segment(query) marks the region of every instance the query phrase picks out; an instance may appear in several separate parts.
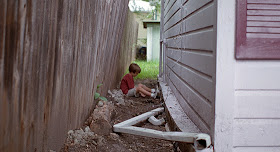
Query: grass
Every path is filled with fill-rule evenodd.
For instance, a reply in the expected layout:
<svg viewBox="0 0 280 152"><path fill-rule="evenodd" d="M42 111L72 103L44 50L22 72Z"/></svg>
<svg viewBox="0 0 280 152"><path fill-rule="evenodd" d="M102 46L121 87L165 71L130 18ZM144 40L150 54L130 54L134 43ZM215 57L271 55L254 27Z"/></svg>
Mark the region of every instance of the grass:
<svg viewBox="0 0 280 152"><path fill-rule="evenodd" d="M137 75L134 79L157 79L157 77L159 73L159 63L158 59L157 61L149 61L149 62L142 60L135 60L137 61L132 62L137 64L139 65L141 69L141 73ZM128 71L128 69L126 72L127 75Z"/></svg>

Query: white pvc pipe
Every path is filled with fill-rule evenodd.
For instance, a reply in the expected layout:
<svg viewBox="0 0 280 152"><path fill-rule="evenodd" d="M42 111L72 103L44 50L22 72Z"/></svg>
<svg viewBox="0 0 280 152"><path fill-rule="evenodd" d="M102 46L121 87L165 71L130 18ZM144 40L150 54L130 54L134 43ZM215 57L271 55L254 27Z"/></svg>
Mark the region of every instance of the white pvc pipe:
<svg viewBox="0 0 280 152"><path fill-rule="evenodd" d="M211 144L211 139L209 135L208 134L198 133L177 132L164 132L156 130L132 126L149 118L152 116L157 115L161 112L163 112L164 108L158 108L156 109L151 111L140 115L113 126L113 131L116 132L126 133L131 134L149 137L163 139L172 141L176 141L188 143L194 143L195 148L198 148L199 142L199 141L203 141L205 144L203 148L209 148Z"/></svg>
<svg viewBox="0 0 280 152"><path fill-rule="evenodd" d="M152 124L158 126L164 124L165 122L165 120L163 118L159 119L158 119L153 116L152 116L147 120Z"/></svg>
<svg viewBox="0 0 280 152"><path fill-rule="evenodd" d="M125 126L131 126L143 121L147 120L149 117L157 115L165 110L163 109L165 108L160 107L162 108L158 108L153 110L149 112L147 112L138 116L134 117L130 119L115 125L114 124L114 128L120 126L124 127Z"/></svg>

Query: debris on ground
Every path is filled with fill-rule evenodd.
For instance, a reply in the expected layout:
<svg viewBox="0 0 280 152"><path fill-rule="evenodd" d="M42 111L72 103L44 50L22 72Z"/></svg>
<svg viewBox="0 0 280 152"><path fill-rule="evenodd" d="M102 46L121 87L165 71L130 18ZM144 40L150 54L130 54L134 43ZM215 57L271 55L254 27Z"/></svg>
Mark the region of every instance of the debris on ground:
<svg viewBox="0 0 280 152"><path fill-rule="evenodd" d="M153 99L148 97L144 98L140 97L139 98L131 97L125 97L122 93L120 89L113 89L115 90L108 91L107 102L103 101L98 101L96 107L88 119L84 123L83 129L70 130L69 132L63 148L59 151L64 152L76 152L78 151L85 152L99 151L106 152L169 152L173 151L173 142L163 140L127 134L115 133L111 130L113 125L124 121L134 117L162 106L160 99ZM146 128L155 129L161 131L165 131L165 127L166 123L161 124L157 126L153 125L147 121L136 125ZM139 80L134 83L141 83L151 88L156 88L157 80ZM165 114L163 113L156 118L161 120L165 118Z"/></svg>

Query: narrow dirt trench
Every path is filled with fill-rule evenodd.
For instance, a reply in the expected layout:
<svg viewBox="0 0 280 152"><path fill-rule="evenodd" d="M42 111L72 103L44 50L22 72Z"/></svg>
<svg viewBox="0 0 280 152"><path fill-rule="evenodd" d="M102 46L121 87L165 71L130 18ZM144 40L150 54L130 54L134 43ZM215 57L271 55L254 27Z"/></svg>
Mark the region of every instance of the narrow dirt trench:
<svg viewBox="0 0 280 152"><path fill-rule="evenodd" d="M75 130L71 130L68 132L68 136L65 142L64 147L61 148L60 152L72 152L81 151L90 152L92 151L109 152L173 152L173 143L169 141L133 135L128 134L116 133L112 132L112 125L122 122L126 120L144 113L162 106L160 99L154 99L147 97L146 98L124 97L119 89L114 89L116 90L111 90L107 97L108 101L107 103L97 105L94 111L81 128ZM155 130L165 131L165 125L157 126L152 125L148 122L144 122L137 125L146 128L157 129ZM135 84L141 83L151 88L156 88L157 80L148 80L136 80ZM158 116L160 118L166 118L164 113Z"/></svg>

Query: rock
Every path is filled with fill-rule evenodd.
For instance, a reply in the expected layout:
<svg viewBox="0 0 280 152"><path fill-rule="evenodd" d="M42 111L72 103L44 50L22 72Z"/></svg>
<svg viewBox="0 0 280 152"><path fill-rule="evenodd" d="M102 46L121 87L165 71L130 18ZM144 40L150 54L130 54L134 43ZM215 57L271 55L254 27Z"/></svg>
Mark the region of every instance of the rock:
<svg viewBox="0 0 280 152"><path fill-rule="evenodd" d="M74 143L75 145L78 144L79 144L79 143L78 139L74 139Z"/></svg>
<svg viewBox="0 0 280 152"><path fill-rule="evenodd" d="M74 138L78 140L81 140L83 138L83 134L75 134L75 137Z"/></svg>
<svg viewBox="0 0 280 152"><path fill-rule="evenodd" d="M119 135L115 133L110 133L110 136L113 140L117 140L119 137Z"/></svg>
<svg viewBox="0 0 280 152"><path fill-rule="evenodd" d="M97 143L93 140L91 141L93 145L94 144L96 147Z"/></svg>
<svg viewBox="0 0 280 152"><path fill-rule="evenodd" d="M114 99L117 103L119 105L125 105L124 99L122 98L115 97Z"/></svg>
<svg viewBox="0 0 280 152"><path fill-rule="evenodd" d="M74 133L74 131L73 130L69 130L68 133L68 135L70 135Z"/></svg>
<svg viewBox="0 0 280 152"><path fill-rule="evenodd" d="M101 107L105 104L101 101L99 101L97 105L100 107Z"/></svg>
<svg viewBox="0 0 280 152"><path fill-rule="evenodd" d="M95 136L94 132L87 132L86 135L89 136L95 137Z"/></svg>
<svg viewBox="0 0 280 152"><path fill-rule="evenodd" d="M93 120L91 124L90 125L90 130L99 135L109 135L112 131L111 118L114 113L115 113L113 104L111 104L107 103L109 104L102 106L104 107L97 107L94 111L92 117L93 115Z"/></svg>
<svg viewBox="0 0 280 152"><path fill-rule="evenodd" d="M113 97L114 97L113 93L109 90L108 89L108 94L109 94Z"/></svg>
<svg viewBox="0 0 280 152"><path fill-rule="evenodd" d="M81 129L77 130L74 132L77 134L83 134L85 132Z"/></svg>
<svg viewBox="0 0 280 152"><path fill-rule="evenodd" d="M97 144L98 146L102 146L106 144L106 139L101 136L98 138Z"/></svg>
<svg viewBox="0 0 280 152"><path fill-rule="evenodd" d="M94 118L94 114L99 112L99 108L97 108L99 107L95 108L92 114L92 121Z"/></svg>
<svg viewBox="0 0 280 152"><path fill-rule="evenodd" d="M108 121L104 119L96 119L98 120L94 121L93 122L90 126L90 127L96 134L101 135L109 135L112 131L112 126L109 121Z"/></svg>
<svg viewBox="0 0 280 152"><path fill-rule="evenodd" d="M89 127L88 125L85 129L85 132L91 132L90 128Z"/></svg>
<svg viewBox="0 0 280 152"><path fill-rule="evenodd" d="M122 99L123 95L123 94L121 90L120 89L118 90L114 89L113 92L113 96L116 97L121 97Z"/></svg>
<svg viewBox="0 0 280 152"><path fill-rule="evenodd" d="M87 144L86 140L82 139L81 141L80 139L80 145L82 146L86 146L86 142Z"/></svg>
<svg viewBox="0 0 280 152"><path fill-rule="evenodd" d="M85 121L84 125L87 126L89 125L88 121Z"/></svg>

